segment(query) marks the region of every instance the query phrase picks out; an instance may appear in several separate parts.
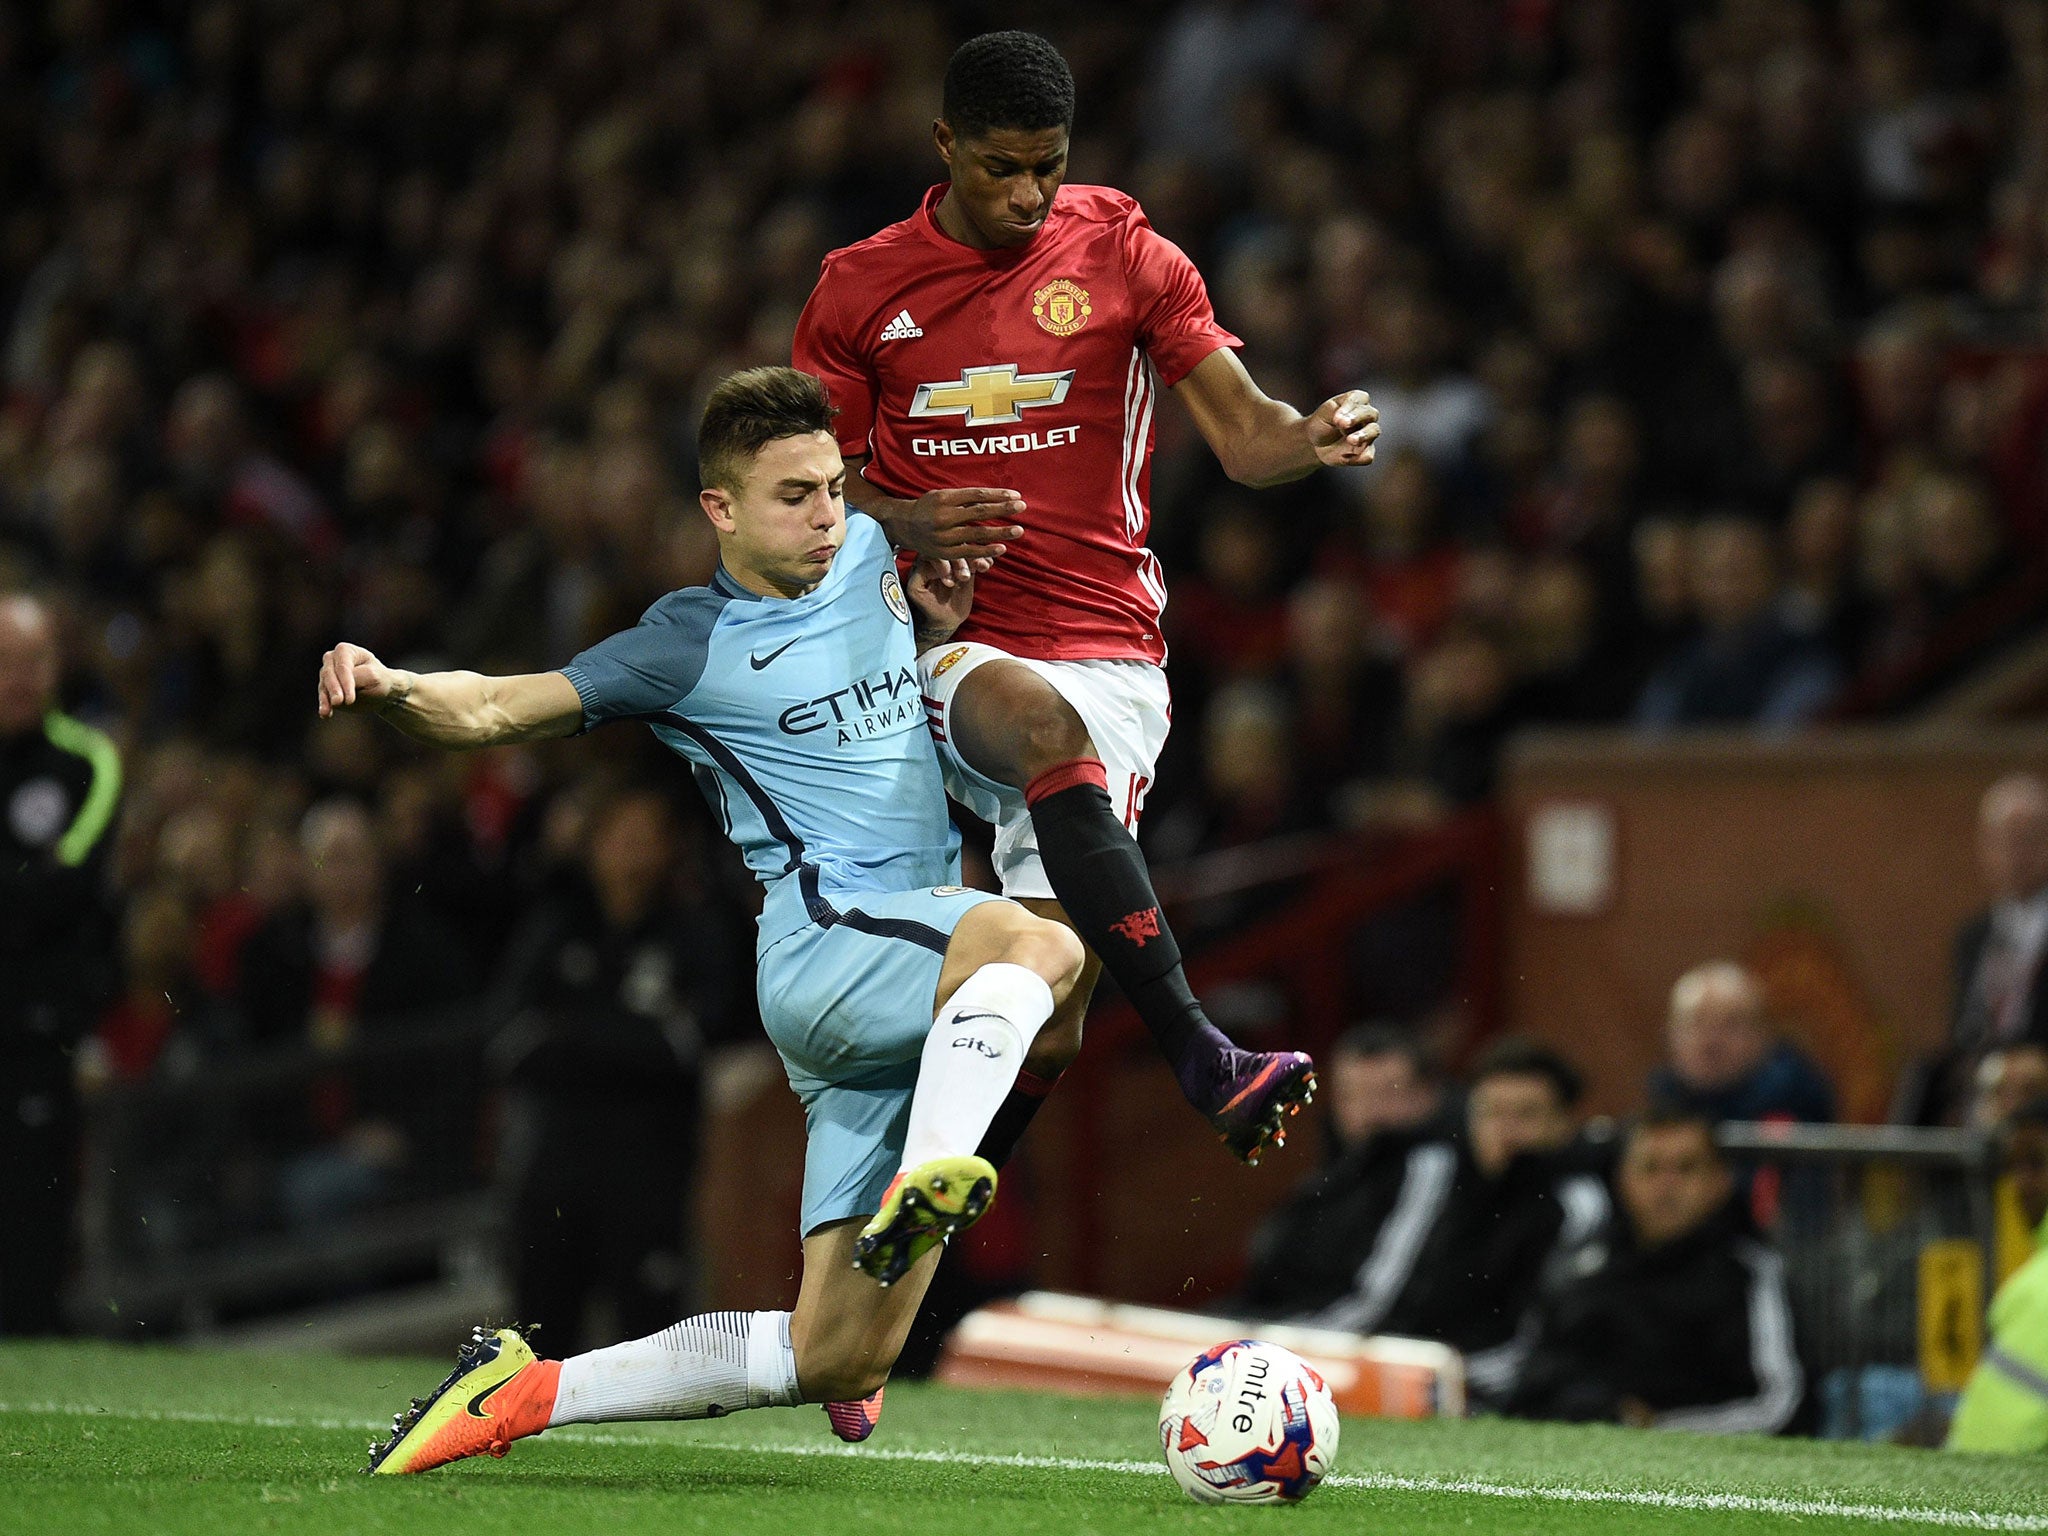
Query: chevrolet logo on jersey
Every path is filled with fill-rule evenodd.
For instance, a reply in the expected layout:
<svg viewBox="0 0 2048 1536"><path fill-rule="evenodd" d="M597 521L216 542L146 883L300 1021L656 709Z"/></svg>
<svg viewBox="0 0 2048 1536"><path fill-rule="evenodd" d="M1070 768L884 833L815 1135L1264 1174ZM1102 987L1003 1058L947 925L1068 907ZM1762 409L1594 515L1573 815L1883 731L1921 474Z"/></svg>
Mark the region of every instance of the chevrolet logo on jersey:
<svg viewBox="0 0 2048 1536"><path fill-rule="evenodd" d="M1020 375L1014 363L964 368L959 381L919 384L909 414L919 419L963 415L969 427L1020 422L1026 409L1061 404L1066 398L1076 371Z"/></svg>

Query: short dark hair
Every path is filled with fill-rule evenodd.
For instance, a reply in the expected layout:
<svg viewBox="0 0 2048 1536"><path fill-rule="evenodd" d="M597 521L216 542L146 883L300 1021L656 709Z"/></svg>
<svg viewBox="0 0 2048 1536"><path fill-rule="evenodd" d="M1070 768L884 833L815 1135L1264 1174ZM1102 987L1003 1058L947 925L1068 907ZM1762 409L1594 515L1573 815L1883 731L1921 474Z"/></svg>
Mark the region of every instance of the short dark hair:
<svg viewBox="0 0 2048 1536"><path fill-rule="evenodd" d="M1719 1140L1717 1119L1704 1111L1667 1101L1653 1103L1628 1123L1624 1135L1624 1145L1631 1143L1642 1134L1682 1128L1696 1129L1702 1134L1716 1161L1725 1163L1727 1159Z"/></svg>
<svg viewBox="0 0 2048 1536"><path fill-rule="evenodd" d="M961 45L951 57L944 76L941 115L957 136L972 139L1001 128L1033 131L1072 127L1075 107L1075 86L1069 67L1060 52L1047 39L1030 32L1011 30L980 34Z"/></svg>
<svg viewBox="0 0 2048 1536"><path fill-rule="evenodd" d="M1550 1082L1562 1107L1569 1109L1578 1104L1583 1088L1581 1075L1566 1059L1546 1046L1525 1038L1511 1037L1497 1042L1481 1056L1472 1074L1474 1086L1494 1076L1529 1076L1545 1078Z"/></svg>
<svg viewBox="0 0 2048 1536"><path fill-rule="evenodd" d="M736 491L754 455L773 440L830 430L835 411L819 378L786 366L764 366L736 372L719 381L707 399L698 434L699 474L703 486Z"/></svg>
<svg viewBox="0 0 2048 1536"><path fill-rule="evenodd" d="M1418 1079L1428 1080L1434 1077L1434 1066L1427 1051L1410 1031L1386 1020L1370 1020L1353 1025L1335 1040L1331 1053L1367 1058L1397 1055L1405 1059Z"/></svg>

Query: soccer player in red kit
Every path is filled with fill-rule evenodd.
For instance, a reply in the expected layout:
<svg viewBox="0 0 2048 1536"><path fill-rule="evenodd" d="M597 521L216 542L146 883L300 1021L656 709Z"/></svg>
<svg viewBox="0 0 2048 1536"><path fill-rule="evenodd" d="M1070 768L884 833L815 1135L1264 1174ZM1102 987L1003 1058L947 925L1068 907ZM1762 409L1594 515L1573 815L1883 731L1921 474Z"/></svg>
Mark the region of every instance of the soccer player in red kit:
<svg viewBox="0 0 2048 1536"><path fill-rule="evenodd" d="M899 547L976 564L975 615L955 638L921 657L925 696L952 794L996 826L995 864L1006 894L1072 924L1147 1023L1189 1099L1240 1157L1253 1162L1314 1089L1312 1063L1300 1052L1244 1053L1216 1029L1191 993L1133 834L1171 715L1159 619L1167 597L1159 564L1147 548L1149 466L1159 385L1174 389L1233 478L1253 486L1284 483L1326 465L1370 463L1378 416L1362 392L1337 396L1308 416L1265 396L1242 367L1190 260L1151 228L1136 201L1111 188L1063 184L1075 94L1065 59L1043 37L1011 30L972 38L950 60L933 140L951 174L909 218L829 257L795 334L794 365L821 377L839 411L836 430L850 474L846 498L879 519ZM1094 966L1063 1009L1067 1028L1046 1030L981 1151L1000 1165L1056 1076L1075 1055Z"/></svg>

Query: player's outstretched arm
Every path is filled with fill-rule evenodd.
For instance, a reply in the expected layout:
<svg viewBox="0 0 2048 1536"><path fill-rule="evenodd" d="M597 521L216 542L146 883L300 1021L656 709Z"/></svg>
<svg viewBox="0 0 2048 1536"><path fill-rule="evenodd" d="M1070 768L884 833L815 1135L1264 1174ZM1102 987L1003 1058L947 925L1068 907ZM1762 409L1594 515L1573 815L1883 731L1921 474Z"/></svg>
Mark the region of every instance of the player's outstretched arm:
<svg viewBox="0 0 2048 1536"><path fill-rule="evenodd" d="M1350 391L1327 400L1309 416L1267 396L1248 373L1234 351L1226 347L1213 351L1173 387L1231 479L1256 489L1300 479L1321 465L1339 466L1371 464L1379 431L1378 412L1363 391Z"/></svg>
<svg viewBox="0 0 2048 1536"><path fill-rule="evenodd" d="M584 708L576 688L562 672L495 677L464 671L417 673L389 667L364 648L343 641L324 655L319 672L318 713L324 720L338 711L365 711L380 714L403 733L426 744L443 748L464 749L570 736L580 727Z"/></svg>
<svg viewBox="0 0 2048 1536"><path fill-rule="evenodd" d="M1004 553L1008 544L1024 536L1017 522L1026 508L1022 497L1014 490L982 487L937 489L912 500L891 495L865 479L866 460L849 460L845 499L880 522L892 543L931 559L953 561L991 561Z"/></svg>

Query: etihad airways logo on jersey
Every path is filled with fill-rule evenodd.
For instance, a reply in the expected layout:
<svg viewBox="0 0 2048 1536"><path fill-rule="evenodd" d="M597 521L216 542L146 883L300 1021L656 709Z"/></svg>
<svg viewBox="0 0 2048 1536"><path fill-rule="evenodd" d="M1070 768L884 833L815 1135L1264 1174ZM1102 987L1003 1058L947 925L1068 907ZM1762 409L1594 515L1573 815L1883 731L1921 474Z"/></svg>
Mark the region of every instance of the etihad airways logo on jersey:
<svg viewBox="0 0 2048 1536"><path fill-rule="evenodd" d="M969 427L1020 422L1027 409L1059 405L1065 402L1076 371L1021 375L1014 363L965 368L959 380L918 385L909 414L918 418L962 416ZM1080 427L1071 425L1037 431L948 438L914 437L910 444L913 454L924 457L1026 453L1076 443Z"/></svg>
<svg viewBox="0 0 2048 1536"><path fill-rule="evenodd" d="M892 734L911 723L923 723L920 692L915 669L905 666L860 681L784 710L777 723L785 735L802 736L829 729L836 731L837 744Z"/></svg>

